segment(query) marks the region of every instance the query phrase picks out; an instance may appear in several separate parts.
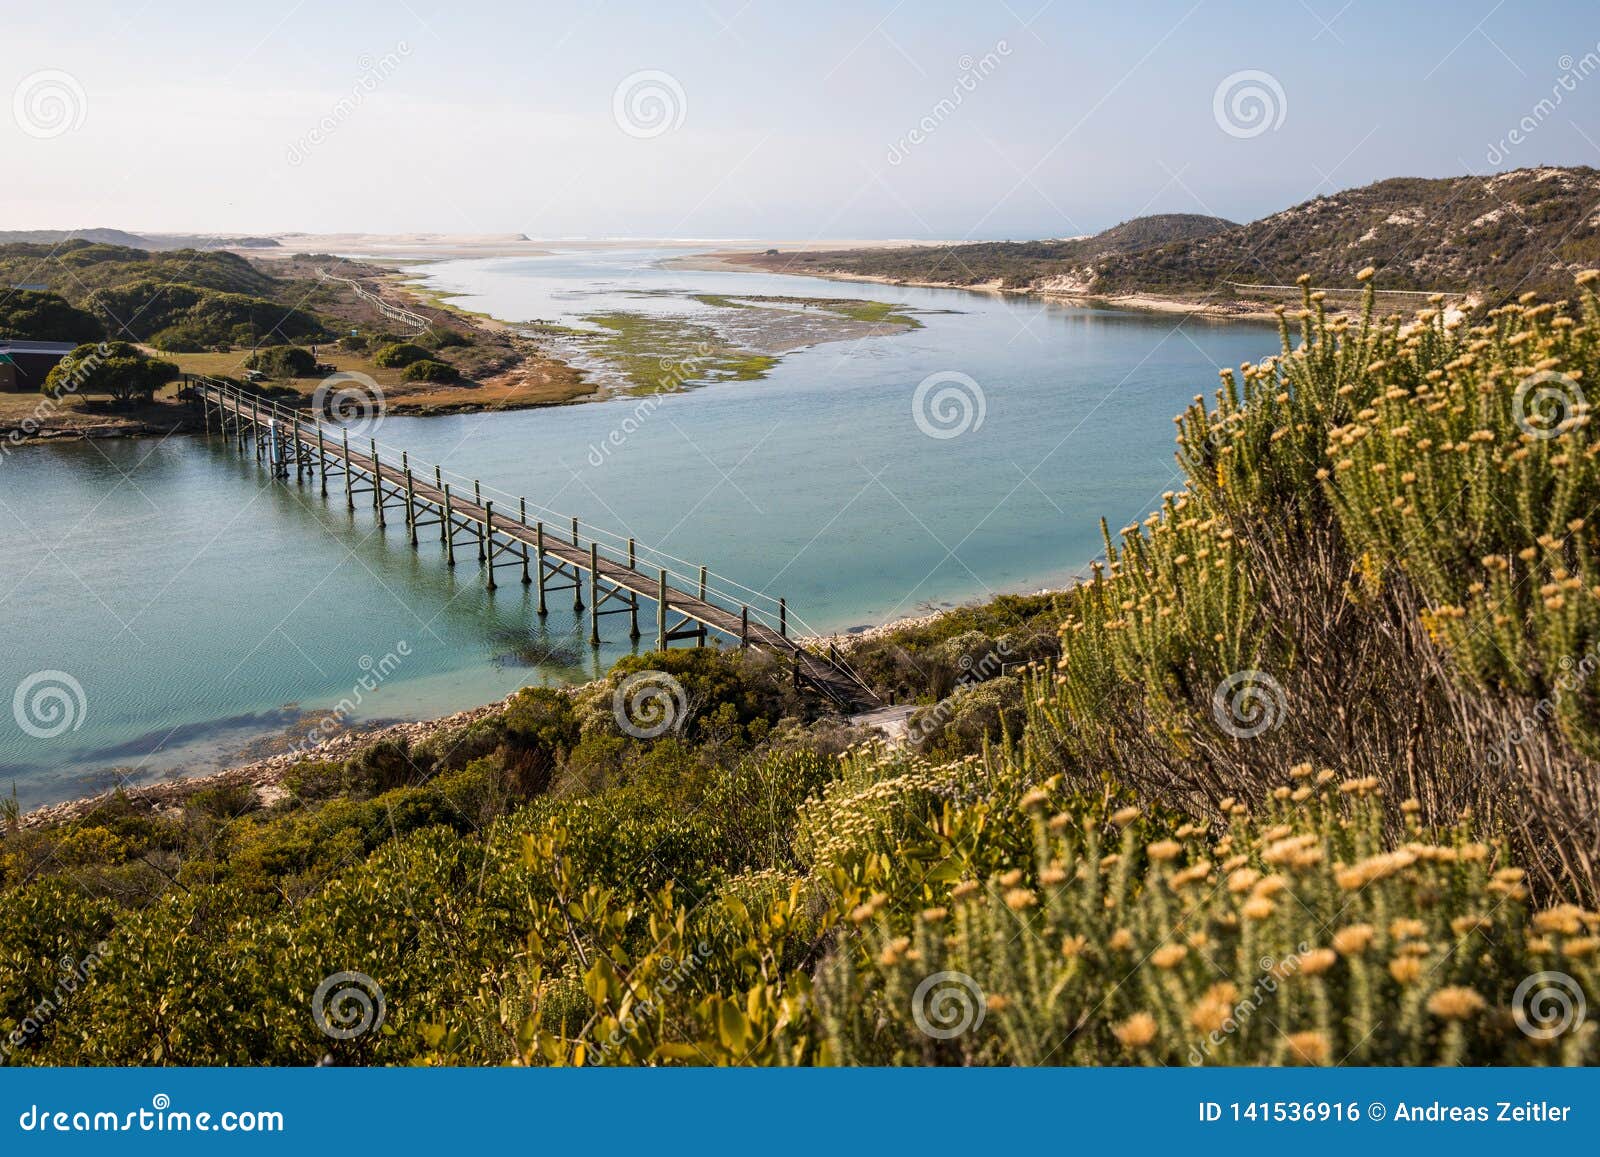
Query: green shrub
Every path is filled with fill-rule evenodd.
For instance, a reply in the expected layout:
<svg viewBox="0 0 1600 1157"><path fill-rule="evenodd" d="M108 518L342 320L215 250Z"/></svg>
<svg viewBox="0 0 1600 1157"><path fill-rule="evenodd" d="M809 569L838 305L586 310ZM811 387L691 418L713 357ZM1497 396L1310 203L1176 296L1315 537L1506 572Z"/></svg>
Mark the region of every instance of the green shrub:
<svg viewBox="0 0 1600 1157"><path fill-rule="evenodd" d="M373 355L373 361L380 366L388 368L403 368L429 358L431 351L426 347L408 342L402 342L384 346Z"/></svg>
<svg viewBox="0 0 1600 1157"><path fill-rule="evenodd" d="M246 360L247 368L258 370L273 378L300 378L314 375L316 368L316 360L309 350L293 346L277 346L257 351Z"/></svg>
<svg viewBox="0 0 1600 1157"><path fill-rule="evenodd" d="M409 364L402 373L403 380L408 381L438 383L448 383L459 380L460 372L450 364L431 359L423 359Z"/></svg>

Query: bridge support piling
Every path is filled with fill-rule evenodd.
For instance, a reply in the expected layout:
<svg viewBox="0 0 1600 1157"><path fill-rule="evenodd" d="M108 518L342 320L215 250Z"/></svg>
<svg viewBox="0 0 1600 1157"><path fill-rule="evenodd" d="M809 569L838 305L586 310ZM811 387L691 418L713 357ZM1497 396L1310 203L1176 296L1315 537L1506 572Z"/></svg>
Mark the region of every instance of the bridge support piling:
<svg viewBox="0 0 1600 1157"><path fill-rule="evenodd" d="M787 617L786 600L780 597L779 604L779 613L780 635L787 638Z"/></svg>
<svg viewBox="0 0 1600 1157"><path fill-rule="evenodd" d="M601 642L598 628L599 622L599 572L598 543L590 542L590 565L589 569L590 603L591 646L599 647Z"/></svg>
<svg viewBox="0 0 1600 1157"><path fill-rule="evenodd" d="M537 614L542 617L547 615L546 594L544 535L544 524L541 520L535 527L535 538L536 564L535 568L537 592Z"/></svg>
<svg viewBox="0 0 1600 1157"><path fill-rule="evenodd" d="M667 590L667 575L665 569L660 569L658 574L657 597L657 651L666 651L668 643L667 636L668 599Z"/></svg>
<svg viewBox="0 0 1600 1157"><path fill-rule="evenodd" d="M703 565L699 569L699 575L698 596L702 602L706 602L708 571L707 566ZM696 640L696 647L702 647L706 645L707 632L703 626Z"/></svg>
<svg viewBox="0 0 1600 1157"><path fill-rule="evenodd" d="M491 540L486 521L478 524L478 562L483 563L488 556L488 545ZM474 504L480 508L484 508L479 481L474 480Z"/></svg>
<svg viewBox="0 0 1600 1157"><path fill-rule="evenodd" d="M327 456L325 450L323 431L319 420L317 428L317 454L320 471L320 493L324 498L327 494Z"/></svg>
<svg viewBox="0 0 1600 1157"><path fill-rule="evenodd" d="M402 466L405 476L405 483L406 523L412 547L418 546L418 540L416 522L416 508L413 473L409 465L409 457L408 452L402 451Z"/></svg>
<svg viewBox="0 0 1600 1157"><path fill-rule="evenodd" d="M740 645L742 650L749 647L749 607L746 605L741 607Z"/></svg>
<svg viewBox="0 0 1600 1157"><path fill-rule="evenodd" d="M351 460L348 431L342 431L344 481L348 509L353 512L355 508L353 486L351 471Z"/></svg>
<svg viewBox="0 0 1600 1157"><path fill-rule="evenodd" d="M639 595L635 592L629 592L630 635L630 640L638 640L641 636L639 621ZM636 570L636 550L635 539L630 537L628 541L628 567L630 571Z"/></svg>
<svg viewBox="0 0 1600 1157"><path fill-rule="evenodd" d="M443 516L443 524L445 528L445 541L447 556L447 565L453 568L456 564L454 548L455 529L453 521L451 490L449 484L445 484L443 488L444 501Z"/></svg>
<svg viewBox="0 0 1600 1157"><path fill-rule="evenodd" d="M372 470L373 503L378 527L382 528L386 526L385 507L383 492L382 473L381 464L375 439L370 439L370 459Z"/></svg>
<svg viewBox="0 0 1600 1157"><path fill-rule="evenodd" d="M526 542L521 542L522 580L523 585L529 585L532 581L529 571L529 548ZM519 522L523 527L527 527L526 498L519 498Z"/></svg>
<svg viewBox="0 0 1600 1157"><path fill-rule="evenodd" d="M480 530L480 543L487 537L486 588L491 591L496 589L494 574L495 565L494 556L495 549L493 534L493 507L492 500L484 505L484 520ZM480 544L480 554L484 548Z"/></svg>

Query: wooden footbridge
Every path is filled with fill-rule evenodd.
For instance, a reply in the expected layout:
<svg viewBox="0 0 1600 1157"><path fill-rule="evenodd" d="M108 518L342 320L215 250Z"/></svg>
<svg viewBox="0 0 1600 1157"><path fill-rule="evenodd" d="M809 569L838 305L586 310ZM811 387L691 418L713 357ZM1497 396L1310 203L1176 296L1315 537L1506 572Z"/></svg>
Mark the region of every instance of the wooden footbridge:
<svg viewBox="0 0 1600 1157"><path fill-rule="evenodd" d="M402 518L413 548L436 533L450 567L462 550L474 552L489 590L497 589L497 573L510 568L519 582L536 588L537 614L547 615L550 596L571 592L575 614L588 610L589 642L598 648L602 617L626 614L630 639L640 639L641 602L654 603L656 650L687 639L703 647L710 632L780 656L791 666L794 682L817 690L849 710L878 704L877 696L833 649L825 656L808 651L790 636L788 603L711 574L707 566L693 568L669 556L538 507L531 522L526 498L509 498L498 505L477 480L461 479L438 466L414 463L404 451L385 459L374 437L352 448L348 429L213 378L188 376L183 394L200 410L207 437L215 433L241 454L250 454L277 479L318 484L325 497L332 478L353 511L360 495L370 502L380 528Z"/></svg>

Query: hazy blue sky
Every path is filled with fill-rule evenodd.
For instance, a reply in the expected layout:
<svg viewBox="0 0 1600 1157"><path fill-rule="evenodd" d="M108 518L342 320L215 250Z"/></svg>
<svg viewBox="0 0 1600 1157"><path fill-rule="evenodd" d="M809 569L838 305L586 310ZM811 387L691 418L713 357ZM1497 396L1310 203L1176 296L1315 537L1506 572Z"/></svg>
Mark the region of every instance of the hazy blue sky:
<svg viewBox="0 0 1600 1157"><path fill-rule="evenodd" d="M0 0L0 91L13 96L9 117L0 112L0 228L109 226L182 230L525 231L533 235L745 237L1032 237L1083 233L1147 211L1200 211L1249 220L1316 194L1393 175L1440 176L1544 164L1600 164L1600 4L1586 2L1307 0L1184 3L751 1L517 3L91 0L54 4ZM1215 100L1224 78L1254 71L1234 84L1265 95L1267 121ZM640 104L618 99L619 84L639 73Z"/></svg>

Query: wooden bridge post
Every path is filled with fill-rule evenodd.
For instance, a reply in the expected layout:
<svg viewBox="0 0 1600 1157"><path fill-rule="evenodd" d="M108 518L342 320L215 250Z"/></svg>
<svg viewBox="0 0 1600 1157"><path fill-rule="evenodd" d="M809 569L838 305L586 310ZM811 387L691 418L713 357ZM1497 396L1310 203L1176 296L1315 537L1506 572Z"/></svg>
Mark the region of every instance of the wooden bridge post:
<svg viewBox="0 0 1600 1157"><path fill-rule="evenodd" d="M454 536L451 490L447 482L443 487L444 502L443 511L443 524L446 529L445 539L447 556L447 566L455 567Z"/></svg>
<svg viewBox="0 0 1600 1157"><path fill-rule="evenodd" d="M487 556L486 551L486 541L489 537L486 523L480 523L478 530L478 558L481 564ZM481 494L481 486L479 480L474 480L474 504L483 509L483 502Z"/></svg>
<svg viewBox="0 0 1600 1157"><path fill-rule="evenodd" d="M488 549L486 572L486 588L491 591L496 589L494 574L493 536L492 517L492 499L484 505L484 519L480 532L480 556L482 556L484 536L487 535Z"/></svg>
<svg viewBox="0 0 1600 1157"><path fill-rule="evenodd" d="M402 451L402 466L405 477L406 522L411 543L414 547L418 544L413 473L409 465L409 457L408 452Z"/></svg>
<svg viewBox="0 0 1600 1157"><path fill-rule="evenodd" d="M635 592L630 592L630 640L638 640L641 636L639 621L639 595ZM636 548L635 539L630 537L628 541L628 569L632 571L636 570Z"/></svg>
<svg viewBox="0 0 1600 1157"><path fill-rule="evenodd" d="M546 584L544 554L544 525L542 521L536 524L535 533L537 602L537 612L541 617L547 615L546 596Z"/></svg>
<svg viewBox="0 0 1600 1157"><path fill-rule="evenodd" d="M572 571L574 598L574 612L579 613L585 608L582 596L582 578L581 569L575 562L572 566ZM578 518L574 516L571 520L571 541L574 546L580 545L579 526Z"/></svg>
<svg viewBox="0 0 1600 1157"><path fill-rule="evenodd" d="M376 515L377 525L381 528L386 526L386 522L382 486L381 465L375 438L370 440L370 457L372 469L373 504Z"/></svg>
<svg viewBox="0 0 1600 1157"><path fill-rule="evenodd" d="M749 606L741 606L741 618L740 641L741 650L749 647Z"/></svg>
<svg viewBox="0 0 1600 1157"><path fill-rule="evenodd" d="M698 597L702 602L706 602L708 570L707 566L702 565L699 569ZM706 644L707 630L702 626L701 631L697 638L696 647L704 647Z"/></svg>
<svg viewBox="0 0 1600 1157"><path fill-rule="evenodd" d="M663 651L667 650L667 619L668 615L667 598L667 574L665 569L660 569L658 575L657 598L657 651Z"/></svg>
<svg viewBox="0 0 1600 1157"><path fill-rule="evenodd" d="M599 617L599 575L598 542L590 541L590 602L591 646L598 647L601 641L598 629Z"/></svg>
<svg viewBox="0 0 1600 1157"><path fill-rule="evenodd" d="M527 542L519 540L521 548L522 568L522 585L529 585L532 581L529 571L529 550ZM523 496L519 501L519 521L522 526L527 527L526 506L526 500Z"/></svg>
<svg viewBox="0 0 1600 1157"><path fill-rule="evenodd" d="M258 463L262 461L262 444L259 413L259 400L252 397L252 437L255 443L255 453Z"/></svg>
<svg viewBox="0 0 1600 1157"><path fill-rule="evenodd" d="M322 496L327 497L327 457L325 449L323 430L319 419L317 425L317 451L321 477L320 490Z"/></svg>
<svg viewBox="0 0 1600 1157"><path fill-rule="evenodd" d="M787 619L786 600L780 597L779 604L780 636L787 637Z"/></svg>
<svg viewBox="0 0 1600 1157"><path fill-rule="evenodd" d="M348 430L342 430L342 438L345 488L347 500L347 507L352 512L355 508L354 503Z"/></svg>
<svg viewBox="0 0 1600 1157"><path fill-rule="evenodd" d="M448 543L450 536L447 522L441 507L441 515L439 521L441 542L442 546ZM442 467L435 465L435 489L443 494L446 489L442 480Z"/></svg>

